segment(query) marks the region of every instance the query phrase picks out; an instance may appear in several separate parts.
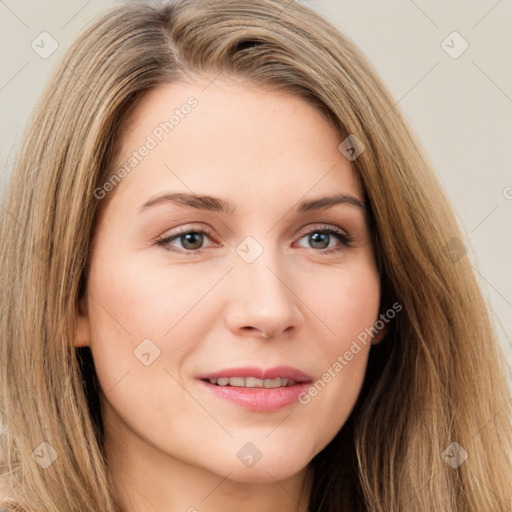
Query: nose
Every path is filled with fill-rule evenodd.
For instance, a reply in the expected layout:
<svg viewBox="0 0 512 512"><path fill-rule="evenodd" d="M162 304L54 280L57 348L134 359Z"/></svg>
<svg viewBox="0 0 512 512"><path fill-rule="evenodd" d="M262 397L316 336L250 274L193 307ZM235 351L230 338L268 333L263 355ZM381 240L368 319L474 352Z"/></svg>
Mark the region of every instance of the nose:
<svg viewBox="0 0 512 512"><path fill-rule="evenodd" d="M264 257L270 251L266 251L255 261L249 264L243 261L237 262L236 266L230 274L229 291L229 300L226 306L226 313L225 317L228 328L238 336L277 338L290 335L299 331L303 325L304 319L300 307L301 302L300 298L294 291L296 280L283 264L279 265L278 257Z"/></svg>

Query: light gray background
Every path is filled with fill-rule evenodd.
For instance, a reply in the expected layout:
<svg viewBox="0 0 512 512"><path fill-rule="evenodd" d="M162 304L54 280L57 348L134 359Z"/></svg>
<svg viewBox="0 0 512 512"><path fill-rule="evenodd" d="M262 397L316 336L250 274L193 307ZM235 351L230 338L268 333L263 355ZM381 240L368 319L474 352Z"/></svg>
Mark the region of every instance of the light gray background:
<svg viewBox="0 0 512 512"><path fill-rule="evenodd" d="M438 176L453 204L467 237L465 242L475 250L471 257L481 284L495 313L498 332L508 360L512 366L512 175L511 168L512 140L512 38L512 0L371 0L312 0L307 2L353 39L375 65L426 148ZM88 22L107 6L117 3L97 0L0 0L0 190L4 190L14 155L18 148L26 121L56 61ZM44 30L58 42L59 48L45 60L30 47ZM457 54L465 42L449 34L457 31L469 46L459 57L453 58L443 48Z"/></svg>

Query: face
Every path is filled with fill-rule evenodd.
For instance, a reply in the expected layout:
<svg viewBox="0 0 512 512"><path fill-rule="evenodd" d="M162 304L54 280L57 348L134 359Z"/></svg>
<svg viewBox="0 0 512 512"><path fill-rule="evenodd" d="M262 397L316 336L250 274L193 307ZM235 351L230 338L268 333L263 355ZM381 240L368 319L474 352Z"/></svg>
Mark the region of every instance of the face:
<svg viewBox="0 0 512 512"><path fill-rule="evenodd" d="M122 142L118 168L126 163L120 184L106 184L97 195L105 194L92 243L86 295L81 303L75 345L90 345L102 392L102 410L107 436L115 434L128 452L135 445L139 457L158 454L159 460L194 467L241 482L280 480L297 474L326 446L347 420L362 386L371 343L358 343L359 351L353 350L355 339L378 320L380 290L362 189L350 161L337 149L342 139L318 111L301 99L224 78L166 85L146 95L133 111Z"/></svg>

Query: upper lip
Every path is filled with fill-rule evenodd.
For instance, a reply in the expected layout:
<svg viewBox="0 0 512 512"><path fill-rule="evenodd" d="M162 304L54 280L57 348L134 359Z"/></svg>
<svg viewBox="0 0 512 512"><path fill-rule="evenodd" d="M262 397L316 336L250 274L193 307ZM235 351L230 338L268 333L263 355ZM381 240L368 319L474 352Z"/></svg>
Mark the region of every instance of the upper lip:
<svg viewBox="0 0 512 512"><path fill-rule="evenodd" d="M295 368L288 366L276 366L276 367L265 369L258 367L246 367L230 368L199 375L198 378L202 380L219 378L224 377L255 377L263 380L280 378L292 379L297 382L312 382L312 377L308 374Z"/></svg>

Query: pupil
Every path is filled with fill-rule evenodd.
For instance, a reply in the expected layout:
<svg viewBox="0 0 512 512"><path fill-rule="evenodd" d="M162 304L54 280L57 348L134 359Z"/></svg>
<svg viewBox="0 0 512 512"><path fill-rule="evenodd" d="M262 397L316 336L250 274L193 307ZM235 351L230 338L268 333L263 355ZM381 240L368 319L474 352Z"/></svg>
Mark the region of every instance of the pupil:
<svg viewBox="0 0 512 512"><path fill-rule="evenodd" d="M321 247L314 247L317 248L324 248L328 246L329 242L329 235L326 233L315 233L311 235L311 241L314 245L315 244L319 243Z"/></svg>
<svg viewBox="0 0 512 512"><path fill-rule="evenodd" d="M197 249L202 243L202 234L193 232L182 236L182 238L184 241L183 245L185 248L192 249ZM189 245L191 244L192 246Z"/></svg>

